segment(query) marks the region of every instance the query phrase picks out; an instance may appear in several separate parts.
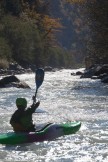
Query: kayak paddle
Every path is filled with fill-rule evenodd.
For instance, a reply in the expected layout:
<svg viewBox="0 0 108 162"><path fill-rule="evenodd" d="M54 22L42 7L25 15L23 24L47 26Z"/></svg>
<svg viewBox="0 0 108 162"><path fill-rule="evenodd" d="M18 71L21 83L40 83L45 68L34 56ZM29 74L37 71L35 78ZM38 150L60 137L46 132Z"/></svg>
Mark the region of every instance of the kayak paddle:
<svg viewBox="0 0 108 162"><path fill-rule="evenodd" d="M38 89L42 84L44 79L44 70L42 68L38 68L35 73L35 77L36 89L35 95L33 99L33 103L37 102L36 101L36 97Z"/></svg>

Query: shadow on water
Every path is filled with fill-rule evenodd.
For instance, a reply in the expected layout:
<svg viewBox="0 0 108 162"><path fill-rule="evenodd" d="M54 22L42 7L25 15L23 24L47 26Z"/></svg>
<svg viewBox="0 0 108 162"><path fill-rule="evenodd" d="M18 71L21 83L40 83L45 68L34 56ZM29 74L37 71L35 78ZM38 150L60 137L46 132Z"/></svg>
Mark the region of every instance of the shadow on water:
<svg viewBox="0 0 108 162"><path fill-rule="evenodd" d="M106 84L101 83L100 80L94 80L96 81L92 80L89 80L87 83L86 80L82 80L79 82L75 82L72 87L71 90L75 90L73 91L77 92L81 94L90 95L103 96L107 96L108 94L108 85Z"/></svg>
<svg viewBox="0 0 108 162"><path fill-rule="evenodd" d="M34 145L32 144L22 144L18 145L5 145L3 150L4 150L7 151L5 150L10 151L28 151L30 149L31 145Z"/></svg>

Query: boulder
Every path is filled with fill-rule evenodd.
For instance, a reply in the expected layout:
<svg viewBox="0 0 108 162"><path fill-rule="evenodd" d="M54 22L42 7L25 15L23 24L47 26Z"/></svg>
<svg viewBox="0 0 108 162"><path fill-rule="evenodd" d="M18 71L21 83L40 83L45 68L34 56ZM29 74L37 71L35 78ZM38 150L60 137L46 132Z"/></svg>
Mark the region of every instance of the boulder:
<svg viewBox="0 0 108 162"><path fill-rule="evenodd" d="M77 70L76 75L83 75L83 72L79 71L78 72Z"/></svg>
<svg viewBox="0 0 108 162"><path fill-rule="evenodd" d="M98 76L105 73L108 73L108 64L103 64L105 65L101 65L97 66L96 70L95 71L95 75Z"/></svg>
<svg viewBox="0 0 108 162"><path fill-rule="evenodd" d="M101 78L103 74L104 75L108 74L108 65L107 64L103 65L97 65L97 64L93 66L88 69L87 68L81 76L81 78L94 78L94 76L97 76L98 80L100 75Z"/></svg>
<svg viewBox="0 0 108 162"><path fill-rule="evenodd" d="M43 69L46 71L52 71L54 69L52 67L48 66L47 66Z"/></svg>
<svg viewBox="0 0 108 162"><path fill-rule="evenodd" d="M93 67L87 70L85 70L85 71L81 76L80 78L92 78L92 76L93 76L95 72Z"/></svg>
<svg viewBox="0 0 108 162"><path fill-rule="evenodd" d="M0 88L12 87L23 88L30 88L29 85L28 85L24 82L20 81L15 75L10 75L12 76L7 76L1 79L0 82Z"/></svg>
<svg viewBox="0 0 108 162"><path fill-rule="evenodd" d="M108 83L108 75L106 76L100 80L102 81L100 82L107 83Z"/></svg>

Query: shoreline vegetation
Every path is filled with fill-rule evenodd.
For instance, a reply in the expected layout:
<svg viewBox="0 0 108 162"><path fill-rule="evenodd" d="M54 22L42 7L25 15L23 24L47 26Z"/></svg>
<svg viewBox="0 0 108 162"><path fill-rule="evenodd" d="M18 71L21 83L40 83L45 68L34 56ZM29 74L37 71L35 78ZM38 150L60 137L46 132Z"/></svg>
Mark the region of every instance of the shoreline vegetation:
<svg viewBox="0 0 108 162"><path fill-rule="evenodd" d="M17 63L8 63L8 62L4 60L3 63L1 60L0 65L0 74L1 76L12 75L20 74L27 73L31 73L32 72L31 68L24 68Z"/></svg>
<svg viewBox="0 0 108 162"><path fill-rule="evenodd" d="M82 1L74 0L70 1L66 0L51 1L47 2L43 0L34 1L26 0L17 0L17 2L12 0L1 0L0 3L0 76L4 76L8 75L13 76L17 74L31 73L36 71L35 70L40 67L43 68L47 71L55 71L61 69L77 69L85 66L85 70L83 74L80 72L73 75L81 75L81 78L101 79L101 82L108 83L108 55L107 57L108 45L107 47L108 37L107 12L108 0L101 1L97 1L93 0L92 4L89 0L80 0Z"/></svg>

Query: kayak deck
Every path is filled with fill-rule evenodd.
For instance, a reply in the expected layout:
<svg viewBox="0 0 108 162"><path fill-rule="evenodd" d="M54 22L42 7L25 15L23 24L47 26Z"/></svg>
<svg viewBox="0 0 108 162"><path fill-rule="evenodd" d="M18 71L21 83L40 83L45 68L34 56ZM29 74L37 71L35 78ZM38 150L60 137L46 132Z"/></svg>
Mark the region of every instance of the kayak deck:
<svg viewBox="0 0 108 162"><path fill-rule="evenodd" d="M27 143L37 142L50 141L62 136L67 135L74 134L79 130L81 126L81 122L80 121L76 122L77 121L73 122L70 122L58 124L52 123L48 124L40 130L35 132L25 133L13 133L15 132L1 133L0 136L0 144L7 144L11 145Z"/></svg>

